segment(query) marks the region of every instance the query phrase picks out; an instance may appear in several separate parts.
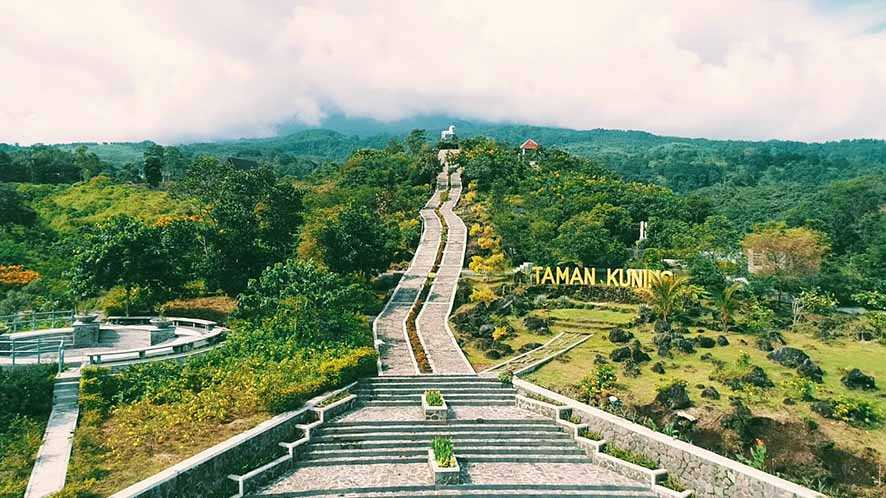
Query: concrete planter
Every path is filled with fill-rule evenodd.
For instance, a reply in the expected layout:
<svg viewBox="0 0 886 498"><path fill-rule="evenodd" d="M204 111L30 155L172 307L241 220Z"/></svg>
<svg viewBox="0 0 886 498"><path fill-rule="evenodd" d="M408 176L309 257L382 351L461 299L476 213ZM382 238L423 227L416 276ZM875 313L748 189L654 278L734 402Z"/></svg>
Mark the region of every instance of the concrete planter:
<svg viewBox="0 0 886 498"><path fill-rule="evenodd" d="M425 420L429 420L446 421L448 418L448 406L444 400L442 406L432 406L428 404L425 392L422 395L422 407L424 414Z"/></svg>
<svg viewBox="0 0 886 498"><path fill-rule="evenodd" d="M600 453L602 446L606 444L606 439L598 440L594 440L581 436L577 436L573 439L585 453L587 456L593 460L598 453Z"/></svg>
<svg viewBox="0 0 886 498"><path fill-rule="evenodd" d="M172 327L172 322L164 318L159 317L149 319L150 324L154 326L159 329L167 329Z"/></svg>
<svg viewBox="0 0 886 498"><path fill-rule="evenodd" d="M460 466L455 458L455 465L450 467L440 467L437 463L432 449L428 449L428 462L434 476L434 485L441 486L459 484L461 480Z"/></svg>
<svg viewBox="0 0 886 498"><path fill-rule="evenodd" d="M667 472L665 469L649 469L620 459L602 452L598 452L594 457L594 463L613 471L630 479L645 483L651 488L657 485L658 481L666 476Z"/></svg>
<svg viewBox="0 0 886 498"><path fill-rule="evenodd" d="M657 497L662 498L689 498L694 496L694 491L690 490L680 491L675 491L660 485L655 485L652 489L653 493L655 493Z"/></svg>
<svg viewBox="0 0 886 498"><path fill-rule="evenodd" d="M87 314L85 315L75 315L74 320L79 323L84 324L92 323L96 321L99 315L93 314Z"/></svg>

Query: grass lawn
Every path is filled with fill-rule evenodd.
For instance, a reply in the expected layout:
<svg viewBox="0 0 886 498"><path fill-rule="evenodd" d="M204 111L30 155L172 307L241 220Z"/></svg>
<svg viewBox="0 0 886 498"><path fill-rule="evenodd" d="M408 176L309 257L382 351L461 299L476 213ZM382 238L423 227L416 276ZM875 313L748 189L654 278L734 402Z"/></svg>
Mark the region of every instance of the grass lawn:
<svg viewBox="0 0 886 498"><path fill-rule="evenodd" d="M808 418L815 420L825 434L832 439L842 441L852 448L872 447L882 454L886 453L886 430L882 428L867 430L852 427L845 423L826 419L814 413L807 403L799 402L794 405L785 405L782 401L792 393L784 384L785 380L796 377L795 370L781 366L766 357L766 353L757 349L751 336L728 334L730 346L709 349L697 348L696 353L689 355L674 353L674 359L662 358L650 350L651 361L641 365L641 376L634 378L626 377L620 366L615 367L618 378L617 394L631 404L646 405L654 400L658 386L668 384L674 380L686 380L694 406L693 410L700 416L712 409L719 412L729 409L729 397L736 394L732 389L720 382L712 379L716 370L713 362L700 360L700 356L706 352L730 366L735 365L741 353L746 352L751 358L751 364L763 367L774 384L774 388L742 392L755 415L781 420ZM882 390L886 379L886 347L876 343L862 343L846 340L823 343L810 337L795 333L784 333L788 345L802 349L825 371L824 383L816 386L815 396L821 399L846 395L872 402L882 411L886 410L882 391L848 390L840 381L841 369L858 368L877 379ZM528 375L525 379L555 390L561 390L574 384L594 368L594 359L597 354L607 357L614 348L621 346L609 342L605 334L594 334L590 339L561 358ZM653 333L650 325L631 330L644 346L651 346ZM719 400L702 399L697 385L712 385L722 394ZM661 361L666 369L664 374L653 373L650 368L656 361ZM561 313L572 312L580 315L587 310L555 310ZM720 332L705 329L704 334L715 338ZM699 329L691 328L693 335Z"/></svg>
<svg viewBox="0 0 886 498"><path fill-rule="evenodd" d="M519 349L524 345L530 343L538 343L543 344L551 340L557 334L554 333L546 335L536 334L527 330L523 324L521 319L514 317L510 317L508 321L514 328L516 332L514 337L504 341L513 348L513 353L498 359L490 359L485 356L485 352L478 349L473 341L466 342L463 348L464 353L475 370L480 371L514 357L520 355ZM451 324L451 329L456 330L455 326Z"/></svg>

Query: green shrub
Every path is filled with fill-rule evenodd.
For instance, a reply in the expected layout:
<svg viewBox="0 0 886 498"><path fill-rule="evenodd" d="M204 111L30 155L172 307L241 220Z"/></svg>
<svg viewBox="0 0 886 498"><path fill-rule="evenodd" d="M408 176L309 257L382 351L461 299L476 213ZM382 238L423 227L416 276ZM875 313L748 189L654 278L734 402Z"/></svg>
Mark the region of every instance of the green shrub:
<svg viewBox="0 0 886 498"><path fill-rule="evenodd" d="M513 371L507 369L500 372L497 377L500 382L507 385L511 385L513 381L513 377L514 375Z"/></svg>
<svg viewBox="0 0 886 498"><path fill-rule="evenodd" d="M170 301L163 304L159 307L159 311L165 316L189 318L209 320L222 324L227 323L228 316L234 311L237 305L237 301L227 296L212 296L187 299L183 299Z"/></svg>
<svg viewBox="0 0 886 498"><path fill-rule="evenodd" d="M597 367L580 381L579 386L585 401L589 401L605 394L609 389L613 388L617 380L617 377L613 368L609 365L604 364Z"/></svg>
<svg viewBox="0 0 886 498"><path fill-rule="evenodd" d="M435 460L440 467L451 467L456 464L455 457L453 453L453 443L451 438L438 436L432 440L432 448Z"/></svg>
<svg viewBox="0 0 886 498"><path fill-rule="evenodd" d="M767 448L764 441L757 439L749 451L749 457L746 457L742 454L736 454L736 459L742 463L756 469L765 471L767 455Z"/></svg>
<svg viewBox="0 0 886 498"><path fill-rule="evenodd" d="M610 443L608 443L603 446L603 452L614 457L640 466L645 468L654 470L659 468L658 462L642 454L621 448Z"/></svg>
<svg viewBox="0 0 886 498"><path fill-rule="evenodd" d="M23 497L36 456L41 443L45 422L45 416L39 419L22 416L15 416L7 421L7 423L0 427L0 496L7 497Z"/></svg>
<svg viewBox="0 0 886 498"><path fill-rule="evenodd" d="M844 396L833 400L833 408L834 418L841 420L848 423L864 426L877 426L882 420L882 416L878 409L868 401Z"/></svg>
<svg viewBox="0 0 886 498"><path fill-rule="evenodd" d="M100 414L104 416L108 415L114 404L114 398L120 387L120 382L119 378L113 375L109 369L95 366L86 366L81 369L79 403L81 408L86 411L92 411Z"/></svg>
<svg viewBox="0 0 886 498"><path fill-rule="evenodd" d="M51 364L25 366L13 368L0 369L0 430L16 417L23 416L40 418L48 416L52 406L53 389L54 379L58 366Z"/></svg>
<svg viewBox="0 0 886 498"><path fill-rule="evenodd" d="M424 392L426 401L429 406L442 406L444 402L441 392L438 390L427 390Z"/></svg>

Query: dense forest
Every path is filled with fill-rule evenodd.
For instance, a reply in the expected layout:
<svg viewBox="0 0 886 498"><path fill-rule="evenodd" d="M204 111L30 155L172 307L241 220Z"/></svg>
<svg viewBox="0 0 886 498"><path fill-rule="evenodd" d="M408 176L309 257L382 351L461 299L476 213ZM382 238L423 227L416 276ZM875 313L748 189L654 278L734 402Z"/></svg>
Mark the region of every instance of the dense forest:
<svg viewBox="0 0 886 498"><path fill-rule="evenodd" d="M70 475L72 486L104 495L157 469L154 452L184 457L234 431L233 420L254 422L298 405L308 397L368 371L374 361L369 322L390 290L381 273L406 267L422 231L417 212L430 195L438 167L435 137L419 129L405 134L390 126L373 135L304 129L281 137L164 146L151 142L17 146L0 144L0 315L29 310L99 310L107 314L161 313L173 309L212 319L231 319L233 334L224 351L189 361L180 375L160 365L130 370L119 378L92 371ZM799 296L826 309L838 305L886 310L886 142L862 140L817 144L684 139L631 131L564 129L463 124L460 129L460 163L464 170L469 269L478 274L505 274L522 263L680 269L710 306L738 281L748 282L741 320L722 320L726 329L749 334L773 333L769 323L783 324L791 314L788 296ZM10 470L0 484L17 490L27 478L28 457L44 420L37 409L25 419L10 412L11 427L30 427L28 434L0 433L16 452L2 461ZM849 326L860 338L884 340L882 312L865 319L829 326L823 337ZM194 441L168 442L162 420L193 421ZM748 272L747 250L780 255L760 272ZM540 151L522 155L517 147L528 136L543 144ZM640 221L648 222L648 238L638 242ZM44 375L15 382L47 383Z"/></svg>

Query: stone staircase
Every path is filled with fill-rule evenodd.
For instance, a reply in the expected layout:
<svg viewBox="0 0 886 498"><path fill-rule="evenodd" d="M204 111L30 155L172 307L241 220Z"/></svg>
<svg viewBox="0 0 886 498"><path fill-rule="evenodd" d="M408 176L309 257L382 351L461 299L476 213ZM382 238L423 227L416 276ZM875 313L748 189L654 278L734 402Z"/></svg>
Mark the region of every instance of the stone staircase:
<svg viewBox="0 0 886 498"><path fill-rule="evenodd" d="M590 498L654 498L655 494L651 494L640 486L593 484L460 484L442 488L429 485L419 486L357 487L328 490L272 493L261 495L266 497L295 498L301 497L322 498L347 498L351 497L370 498L421 498L431 496L449 496L483 498L547 498L555 496Z"/></svg>
<svg viewBox="0 0 886 498"><path fill-rule="evenodd" d="M322 465L388 463L422 463L427 461L427 452L432 439L437 436L447 436L452 438L459 462L565 463L589 461L583 451L578 448L570 437L551 421L514 419L482 420L473 420L388 422L384 421L350 422L333 422L322 427L307 448L302 465Z"/></svg>
<svg viewBox="0 0 886 498"><path fill-rule="evenodd" d="M421 406L421 395L428 389L439 390L449 406L514 406L516 390L509 386L505 386L495 379L479 377L475 375L416 375L414 376L393 376L377 377L361 380L355 392L364 406Z"/></svg>
<svg viewBox="0 0 886 498"><path fill-rule="evenodd" d="M356 395L355 408L310 428L306 442L297 449L290 471L269 482L249 496L402 498L431 496L510 497L526 498L560 496L598 498L642 497L650 498L656 495L647 486L596 466L567 429L553 420L516 407L516 390L496 379L471 375L408 375L376 377L361 380L349 391ZM451 437L461 471L461 484L435 485L428 463L428 453L433 437ZM444 421L425 420L420 397L428 389L440 390L449 408L450 418Z"/></svg>

